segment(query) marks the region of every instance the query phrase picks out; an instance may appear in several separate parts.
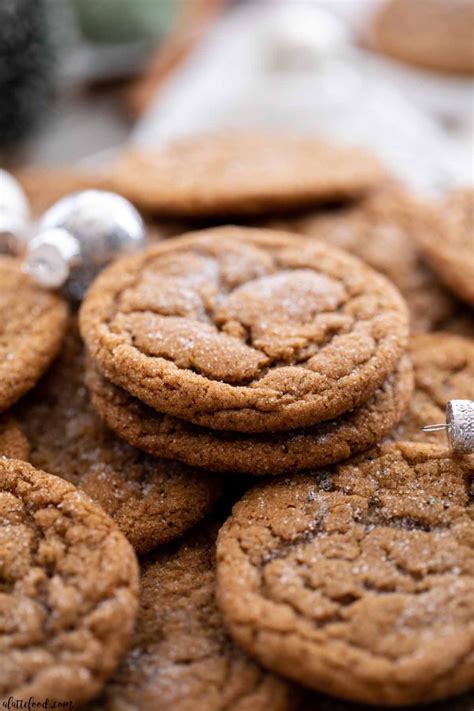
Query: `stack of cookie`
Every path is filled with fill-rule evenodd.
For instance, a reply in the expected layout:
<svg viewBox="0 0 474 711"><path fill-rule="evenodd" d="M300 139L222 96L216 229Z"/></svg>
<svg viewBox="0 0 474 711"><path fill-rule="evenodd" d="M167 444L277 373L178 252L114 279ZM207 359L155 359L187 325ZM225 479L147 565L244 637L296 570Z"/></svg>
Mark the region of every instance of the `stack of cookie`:
<svg viewBox="0 0 474 711"><path fill-rule="evenodd" d="M363 152L336 149L309 141L248 137L216 139L169 149L164 159L125 157L120 173L107 177L108 188L120 177L124 191L162 220L165 213L180 220L224 222L229 212L258 227L215 227L168 240L114 263L94 282L80 311L80 329L61 299L34 286L11 258L0 262L0 624L0 703L52 700L93 711L341 711L423 703L429 711L471 711L474 707L474 571L472 565L472 458L451 458L439 433L421 433L423 425L443 420L444 406L450 398L474 399L474 341L447 332L409 335L407 303L413 330L469 329L469 319L424 260L429 260L447 286L470 302L467 194L451 200L443 218L387 181L377 163ZM61 194L63 179L34 182L29 185L40 210ZM463 279L456 278L455 253L463 247ZM70 174L69 184L87 187L84 176ZM262 484L245 475L268 475Z"/></svg>
<svg viewBox="0 0 474 711"><path fill-rule="evenodd" d="M408 318L405 303L395 288L383 277L344 252L315 240L302 244L290 234L247 228L229 227L197 232L156 246L136 256L119 260L100 275L89 291L80 313L81 330L90 356L88 381L94 405L106 423L128 442L154 455L217 471L262 474L292 472L333 463L372 446L392 430L408 405L412 390L411 364L407 358Z"/></svg>

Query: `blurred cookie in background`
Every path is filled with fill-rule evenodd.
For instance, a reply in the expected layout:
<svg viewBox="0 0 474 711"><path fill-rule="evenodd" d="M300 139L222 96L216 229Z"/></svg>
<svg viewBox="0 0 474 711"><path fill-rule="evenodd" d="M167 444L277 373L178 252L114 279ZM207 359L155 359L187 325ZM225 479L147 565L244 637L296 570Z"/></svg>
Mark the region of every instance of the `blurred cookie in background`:
<svg viewBox="0 0 474 711"><path fill-rule="evenodd" d="M474 16L474 3L470 0L387 0L375 15L372 28L372 42L376 49L383 53L403 62L442 72L470 75L474 74L474 45L473 38Z"/></svg>
<svg viewBox="0 0 474 711"><path fill-rule="evenodd" d="M364 194L385 178L384 169L373 155L363 149L334 146L314 139L275 133L230 132L188 137L175 142L156 152L133 150L125 151L118 159L113 170L114 189L152 215L195 219L240 215L269 214L316 205L332 200L345 200Z"/></svg>
<svg viewBox="0 0 474 711"><path fill-rule="evenodd" d="M474 308L474 188L464 188L452 192L441 206L442 218L442 233L439 237L435 232L416 235L427 260L440 278L453 293L469 305Z"/></svg>

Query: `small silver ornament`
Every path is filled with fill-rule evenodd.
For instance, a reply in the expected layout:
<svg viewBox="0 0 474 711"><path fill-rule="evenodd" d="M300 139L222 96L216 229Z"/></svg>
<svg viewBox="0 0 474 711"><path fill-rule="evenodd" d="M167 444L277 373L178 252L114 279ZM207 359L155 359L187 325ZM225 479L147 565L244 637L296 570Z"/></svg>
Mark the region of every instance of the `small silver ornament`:
<svg viewBox="0 0 474 711"><path fill-rule="evenodd" d="M17 254L21 252L27 237L29 217L30 210L26 196L18 181L7 171L0 169L0 254Z"/></svg>
<svg viewBox="0 0 474 711"><path fill-rule="evenodd" d="M426 432L446 431L449 446L452 451L457 454L470 454L474 453L474 401L468 400L452 400L447 403L446 410L446 423L435 424L427 426L421 429Z"/></svg>
<svg viewBox="0 0 474 711"><path fill-rule="evenodd" d="M36 281L47 288L63 288L67 295L77 300L82 299L87 288L98 272L108 263L121 254L133 252L143 248L145 244L144 224L138 212L126 199L112 192L93 190L85 190L70 195L60 200L45 213L39 223L36 236L28 243L23 269Z"/></svg>

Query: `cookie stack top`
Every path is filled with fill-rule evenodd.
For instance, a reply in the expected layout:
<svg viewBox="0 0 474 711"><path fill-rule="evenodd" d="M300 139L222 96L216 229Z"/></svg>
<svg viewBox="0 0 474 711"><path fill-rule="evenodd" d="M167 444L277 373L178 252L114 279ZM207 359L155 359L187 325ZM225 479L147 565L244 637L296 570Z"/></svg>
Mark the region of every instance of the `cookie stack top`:
<svg viewBox="0 0 474 711"><path fill-rule="evenodd" d="M157 246L137 256L121 259L100 275L89 292L80 313L81 330L97 373L155 412L200 427L199 431L236 433L279 433L329 422L367 404L395 373L408 380L401 361L407 347L408 321L406 305L396 289L387 280L347 253L314 240L304 244L289 233L227 226L194 233Z"/></svg>

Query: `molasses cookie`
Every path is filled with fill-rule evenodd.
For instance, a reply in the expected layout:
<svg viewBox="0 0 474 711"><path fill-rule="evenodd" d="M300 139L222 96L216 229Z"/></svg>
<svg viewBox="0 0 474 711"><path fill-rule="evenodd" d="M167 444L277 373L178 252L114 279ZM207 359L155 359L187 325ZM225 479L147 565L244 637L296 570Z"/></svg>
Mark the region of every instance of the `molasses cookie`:
<svg viewBox="0 0 474 711"><path fill-rule="evenodd" d="M94 406L107 426L131 444L153 455L169 457L192 466L197 466L214 471L259 475L287 473L332 464L371 447L389 433L405 411L410 401L413 382L411 362L405 356L395 371L364 405L333 420L309 427L274 433L238 433L208 429L168 415L160 414L103 377L95 367L89 363L86 380Z"/></svg>
<svg viewBox="0 0 474 711"><path fill-rule="evenodd" d="M443 205L443 217L441 238L435 233L425 233L418 235L419 242L427 259L442 281L460 298L474 307L474 188L460 190L452 194Z"/></svg>
<svg viewBox="0 0 474 711"><path fill-rule="evenodd" d="M91 406L83 380L83 352L81 342L73 327L60 358L34 391L22 402L17 414L31 447L29 459L34 465L66 479L82 489L112 517L139 554L156 546L176 538L202 518L210 509L222 491L222 483L218 477L175 462L156 459L126 444L103 426Z"/></svg>
<svg viewBox="0 0 474 711"><path fill-rule="evenodd" d="M461 399L474 400L474 341L447 333L418 334L412 338L410 349L415 375L415 389L407 412L393 432L391 438L399 440L428 441L441 444L446 442L446 435L442 432L425 433L420 430L426 425L445 422L445 410L447 402L452 399Z"/></svg>
<svg viewBox="0 0 474 711"><path fill-rule="evenodd" d="M472 517L472 473L467 462L451 459L443 447L413 443L384 446L332 470L275 481L252 489L244 496L220 531L217 544L218 600L227 626L238 643L265 666L314 689L347 699L377 705L399 705L435 701L472 689L474 682L474 523Z"/></svg>
<svg viewBox="0 0 474 711"><path fill-rule="evenodd" d="M83 493L66 481L42 472L19 460L0 458L0 477L1 599L0 702L5 702L11 697L26 702L33 696L38 701L68 700L75 707L98 694L126 650L133 627L138 601L138 568L133 550L110 518Z"/></svg>
<svg viewBox="0 0 474 711"><path fill-rule="evenodd" d="M434 329L457 311L458 305L423 259L418 243L424 236L439 235L439 216L435 208L422 204L400 189L394 187L376 191L352 206L311 214L293 222L293 229L305 235L320 239L355 255L383 274L398 287L409 306L412 329L424 331Z"/></svg>
<svg viewBox="0 0 474 711"><path fill-rule="evenodd" d="M119 709L133 709L169 711L221 711L226 708L235 711L285 711L296 708L297 692L286 682L260 667L243 653L227 635L215 603L215 538L218 526L206 524L182 540L143 558L141 562L141 601L135 633L129 650L118 670L93 708L102 711L115 711Z"/></svg>
<svg viewBox="0 0 474 711"><path fill-rule="evenodd" d="M39 287L23 272L19 261L10 257L0 256L0 412L6 409L33 387L58 352L66 330L68 313L66 303L56 295Z"/></svg>
<svg viewBox="0 0 474 711"><path fill-rule="evenodd" d="M195 136L175 142L155 153L135 150L124 153L117 162L113 176L115 189L145 210L156 214L191 218L229 215L270 214L337 199L346 199L360 195L379 183L385 175L376 158L363 150L330 145L311 138L276 134L229 133L231 134Z"/></svg>
<svg viewBox="0 0 474 711"><path fill-rule="evenodd" d="M13 418L4 414L0 416L0 457L4 456L19 459L27 459L29 452L29 445L23 432L19 426L17 421Z"/></svg>
<svg viewBox="0 0 474 711"><path fill-rule="evenodd" d="M407 308L398 291L387 280L355 258L318 240L304 241L286 233L234 227L221 227L181 237L118 261L101 273L90 289L80 311L81 330L93 361L106 377L158 411L179 417L200 425L223 430L259 432L290 429L329 420L366 402L393 372L405 350L408 331Z"/></svg>
<svg viewBox="0 0 474 711"><path fill-rule="evenodd" d="M463 74L474 74L474 52L472 34L474 23L474 6L471 0L390 0L385 2L375 16L372 28L372 41L376 49L399 60L433 70Z"/></svg>

